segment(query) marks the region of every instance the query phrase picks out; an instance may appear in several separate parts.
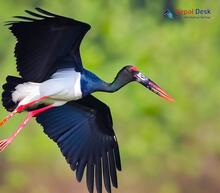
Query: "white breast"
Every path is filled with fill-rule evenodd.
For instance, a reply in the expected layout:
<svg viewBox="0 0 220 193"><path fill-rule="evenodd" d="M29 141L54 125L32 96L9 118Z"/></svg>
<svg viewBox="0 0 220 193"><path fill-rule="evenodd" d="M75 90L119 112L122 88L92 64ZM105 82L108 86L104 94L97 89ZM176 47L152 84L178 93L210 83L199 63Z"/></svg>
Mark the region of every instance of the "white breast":
<svg viewBox="0 0 220 193"><path fill-rule="evenodd" d="M53 99L64 100L62 101L76 100L82 97L81 87L80 82L80 78L81 76L79 72L77 72L72 68L66 68L68 69L63 69L59 70L50 77L52 78L40 84L40 95L43 96L48 96Z"/></svg>

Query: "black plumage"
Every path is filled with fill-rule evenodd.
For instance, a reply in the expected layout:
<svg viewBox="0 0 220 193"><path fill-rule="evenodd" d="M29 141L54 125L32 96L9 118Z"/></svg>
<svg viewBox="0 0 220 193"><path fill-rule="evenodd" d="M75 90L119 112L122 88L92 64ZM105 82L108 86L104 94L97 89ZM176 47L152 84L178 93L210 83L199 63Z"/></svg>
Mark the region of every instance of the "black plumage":
<svg viewBox="0 0 220 193"><path fill-rule="evenodd" d="M6 83L2 86L3 90L2 95L2 102L3 106L7 109L6 110L10 112L14 110L18 104L13 101L11 96L13 91L15 91L15 87L19 84L25 83L23 82L25 81L21 78L12 76L7 76L6 81Z"/></svg>
<svg viewBox="0 0 220 193"><path fill-rule="evenodd" d="M111 115L109 107L91 95L77 101L72 101L62 106L51 109L38 115L37 120L44 128L44 132L57 143L61 151L73 170L76 170L76 177L79 182L81 181L85 168L86 170L86 174L87 184L89 192L93 192L94 182L96 183L96 188L98 193L102 193L102 176L103 174L104 184L107 192L111 192L111 184L115 187L117 187L117 170L121 170L121 163L117 140L113 128Z"/></svg>
<svg viewBox="0 0 220 193"><path fill-rule="evenodd" d="M35 9L40 13L35 13L30 11L26 11L29 15L36 17L34 18L27 17L21 16L15 16L21 21L17 21L6 23L10 26L9 28L17 39L17 43L15 49L15 54L17 61L17 69L21 76L25 81L40 82L46 80L58 69L62 67L62 63L66 63L67 57L69 61L67 67L74 67L78 71L82 71L82 64L80 54L80 45L81 41L86 33L90 29L90 25L76 20L57 15L41 9L37 8ZM61 61L66 60L63 62Z"/></svg>

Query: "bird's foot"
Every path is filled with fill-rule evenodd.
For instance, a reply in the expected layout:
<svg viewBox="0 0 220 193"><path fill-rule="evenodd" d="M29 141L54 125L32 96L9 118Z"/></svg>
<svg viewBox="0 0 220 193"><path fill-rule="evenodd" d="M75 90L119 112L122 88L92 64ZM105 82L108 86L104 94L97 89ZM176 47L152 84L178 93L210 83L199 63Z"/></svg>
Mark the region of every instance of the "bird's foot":
<svg viewBox="0 0 220 193"><path fill-rule="evenodd" d="M13 139L10 137L6 139L0 141L0 152L1 152L11 143Z"/></svg>
<svg viewBox="0 0 220 193"><path fill-rule="evenodd" d="M45 107L29 112L25 119L20 125L13 133L11 136L6 139L1 140L0 143L0 152L4 150L11 142L12 144L12 142L20 132L26 125L31 119L31 118L36 116L41 113L53 107L52 103L51 105L49 105Z"/></svg>
<svg viewBox="0 0 220 193"><path fill-rule="evenodd" d="M7 138L0 141L0 152L4 150L11 142L12 144L12 142L20 132L30 120L32 117L32 113L31 115L30 111L25 119L20 125L12 134L12 135Z"/></svg>

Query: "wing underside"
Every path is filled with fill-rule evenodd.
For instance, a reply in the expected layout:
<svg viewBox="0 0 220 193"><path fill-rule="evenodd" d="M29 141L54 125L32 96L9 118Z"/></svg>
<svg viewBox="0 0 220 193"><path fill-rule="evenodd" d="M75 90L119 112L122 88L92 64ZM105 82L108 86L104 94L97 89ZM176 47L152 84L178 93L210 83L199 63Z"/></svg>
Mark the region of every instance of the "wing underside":
<svg viewBox="0 0 220 193"><path fill-rule="evenodd" d="M89 192L93 192L94 184L96 184L97 193L102 193L102 180L108 193L111 192L111 185L117 188L117 169L121 171L121 165L118 145L112 126L111 114L108 108L105 104L93 97L90 96L78 101L73 101L60 107L57 107L41 114L37 117L37 121L44 127L44 131L49 137L55 141L72 169L72 170L76 171L76 177L78 181L81 181L85 169L86 173L87 184Z"/></svg>

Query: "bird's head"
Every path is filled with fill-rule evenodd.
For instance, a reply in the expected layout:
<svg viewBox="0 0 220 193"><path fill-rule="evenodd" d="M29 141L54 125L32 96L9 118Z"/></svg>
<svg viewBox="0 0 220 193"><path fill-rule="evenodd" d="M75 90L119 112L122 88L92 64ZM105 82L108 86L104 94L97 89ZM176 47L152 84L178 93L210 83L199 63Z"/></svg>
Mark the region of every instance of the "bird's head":
<svg viewBox="0 0 220 193"><path fill-rule="evenodd" d="M158 95L159 96L171 102L172 102L175 100L170 96L158 85L142 73L140 72L136 66L128 65L127 65L120 71L120 75L122 75L128 82L135 81L141 84L151 91Z"/></svg>

